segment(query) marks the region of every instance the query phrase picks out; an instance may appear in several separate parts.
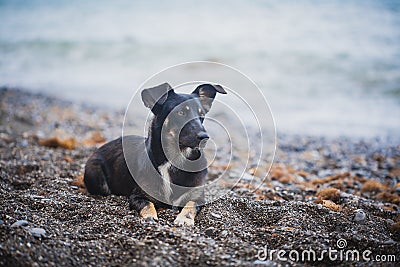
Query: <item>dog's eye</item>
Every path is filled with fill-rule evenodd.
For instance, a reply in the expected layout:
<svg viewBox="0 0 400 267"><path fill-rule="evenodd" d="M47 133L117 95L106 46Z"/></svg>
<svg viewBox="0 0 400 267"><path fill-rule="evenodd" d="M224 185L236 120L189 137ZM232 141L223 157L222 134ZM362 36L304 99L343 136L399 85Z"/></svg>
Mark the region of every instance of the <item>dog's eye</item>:
<svg viewBox="0 0 400 267"><path fill-rule="evenodd" d="M185 115L185 112L182 110L180 110L176 113L181 116Z"/></svg>
<svg viewBox="0 0 400 267"><path fill-rule="evenodd" d="M199 108L198 111L198 113L200 117L204 117L205 115L202 110L202 109Z"/></svg>

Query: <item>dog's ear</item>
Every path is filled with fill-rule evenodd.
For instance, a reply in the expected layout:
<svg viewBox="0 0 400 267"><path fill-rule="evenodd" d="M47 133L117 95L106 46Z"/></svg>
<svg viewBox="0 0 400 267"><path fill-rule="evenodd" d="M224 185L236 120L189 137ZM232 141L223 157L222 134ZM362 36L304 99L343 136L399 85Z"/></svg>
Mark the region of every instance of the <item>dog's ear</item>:
<svg viewBox="0 0 400 267"><path fill-rule="evenodd" d="M141 92L142 102L143 100L145 106L151 109L157 105L162 105L166 100L168 96L168 92L174 89L167 83L163 83L163 84L150 88L145 89Z"/></svg>
<svg viewBox="0 0 400 267"><path fill-rule="evenodd" d="M223 88L221 85L203 84L197 87L192 93L193 94L198 96L202 105L206 112L210 110L212 103L216 95L216 93L227 94L227 93Z"/></svg>

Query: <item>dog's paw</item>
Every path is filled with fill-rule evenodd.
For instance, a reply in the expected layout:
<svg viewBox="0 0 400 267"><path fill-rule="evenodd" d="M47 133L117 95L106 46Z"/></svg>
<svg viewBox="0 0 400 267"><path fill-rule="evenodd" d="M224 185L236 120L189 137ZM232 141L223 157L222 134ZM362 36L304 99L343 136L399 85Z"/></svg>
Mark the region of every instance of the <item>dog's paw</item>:
<svg viewBox="0 0 400 267"><path fill-rule="evenodd" d="M158 217L153 203L150 203L144 207L140 212L140 215L144 220L149 221L158 221Z"/></svg>
<svg viewBox="0 0 400 267"><path fill-rule="evenodd" d="M145 217L147 218L142 217L141 219L140 217L140 221L144 224L150 223L151 224L157 223L157 220L159 219L152 217Z"/></svg>
<svg viewBox="0 0 400 267"><path fill-rule="evenodd" d="M194 226L194 218L186 215L188 214L182 214L180 213L174 221L174 224L180 226Z"/></svg>
<svg viewBox="0 0 400 267"><path fill-rule="evenodd" d="M181 211L178 215L176 219L174 220L174 224L182 226L193 226L194 224L194 219L196 215L196 209L195 204L193 201L189 201Z"/></svg>

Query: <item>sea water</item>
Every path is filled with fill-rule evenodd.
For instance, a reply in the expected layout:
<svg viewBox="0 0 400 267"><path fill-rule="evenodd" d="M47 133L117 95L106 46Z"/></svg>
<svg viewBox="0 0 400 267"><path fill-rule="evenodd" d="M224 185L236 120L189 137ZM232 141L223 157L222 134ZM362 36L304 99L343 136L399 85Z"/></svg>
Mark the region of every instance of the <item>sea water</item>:
<svg viewBox="0 0 400 267"><path fill-rule="evenodd" d="M155 73L174 64L197 60L210 60L230 65L242 71L256 83L269 101L279 133L333 136L345 136L368 137L375 136L396 138L400 136L400 1L176 1L104 1L50 0L0 1L0 86L22 87L28 90L44 92L77 101L120 108L127 106L131 96L146 79Z"/></svg>

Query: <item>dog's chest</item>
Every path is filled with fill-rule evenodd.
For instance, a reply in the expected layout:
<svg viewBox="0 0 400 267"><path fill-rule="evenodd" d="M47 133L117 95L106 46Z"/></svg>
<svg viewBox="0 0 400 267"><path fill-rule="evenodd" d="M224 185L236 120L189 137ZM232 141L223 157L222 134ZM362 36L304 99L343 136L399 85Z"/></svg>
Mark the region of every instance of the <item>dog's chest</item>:
<svg viewBox="0 0 400 267"><path fill-rule="evenodd" d="M172 201L173 205L178 206L184 204L184 202L198 198L201 194L201 188L197 187L202 185L204 181L203 181L207 171L206 169L200 172L194 172L190 173L179 169L174 166L171 163L167 162L158 167L159 172L161 176L161 191L163 195L164 200L168 202Z"/></svg>
<svg viewBox="0 0 400 267"><path fill-rule="evenodd" d="M170 168L173 166L168 162L164 164L159 166L158 168L161 175L162 181L162 190L166 200L169 200L172 193L171 183Z"/></svg>

